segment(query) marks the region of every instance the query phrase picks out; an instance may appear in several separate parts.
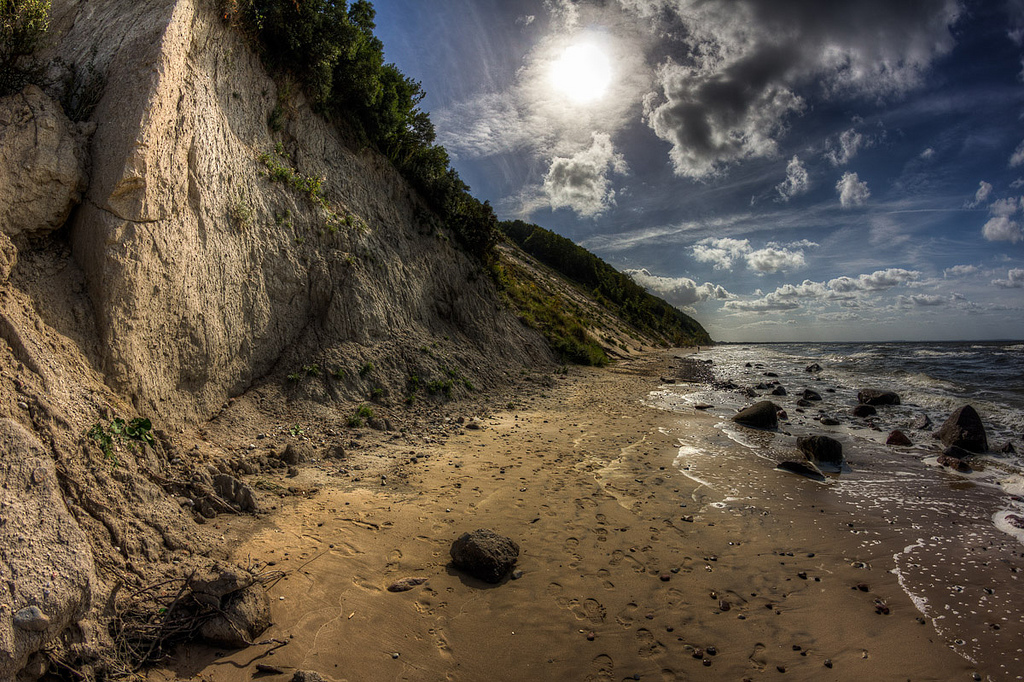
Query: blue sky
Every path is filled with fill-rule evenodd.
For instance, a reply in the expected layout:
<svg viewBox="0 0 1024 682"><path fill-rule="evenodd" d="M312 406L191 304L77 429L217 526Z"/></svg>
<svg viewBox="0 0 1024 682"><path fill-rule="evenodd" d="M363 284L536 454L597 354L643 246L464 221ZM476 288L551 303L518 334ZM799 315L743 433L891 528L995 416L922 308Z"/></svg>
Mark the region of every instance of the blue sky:
<svg viewBox="0 0 1024 682"><path fill-rule="evenodd" d="M457 170L478 198L490 200L501 218L524 218L571 238L701 321L716 340L884 340L1024 338L1024 1L886 0L828 3L817 0L522 0L376 0L377 28L389 58L428 92L424 103Z"/></svg>

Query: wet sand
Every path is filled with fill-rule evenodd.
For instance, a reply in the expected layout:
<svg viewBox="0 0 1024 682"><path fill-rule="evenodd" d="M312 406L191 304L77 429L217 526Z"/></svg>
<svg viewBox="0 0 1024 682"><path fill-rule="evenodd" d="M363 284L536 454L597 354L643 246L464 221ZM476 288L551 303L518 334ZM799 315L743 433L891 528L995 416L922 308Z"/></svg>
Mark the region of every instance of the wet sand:
<svg viewBox="0 0 1024 682"><path fill-rule="evenodd" d="M649 407L646 396L676 367L675 352L650 354L604 370L573 370L507 411L493 407L480 430L466 430L441 444L380 443L345 462L305 467L293 484L323 487L316 496L283 498L271 514L261 519L217 519L226 544L236 561L268 563L287 575L270 589L274 625L261 637L288 642L261 644L235 652L193 646L180 654L168 670L153 672L152 679L252 680L258 664L276 666L283 674L258 674L258 679L287 680L296 669L316 671L328 680L673 680L700 679L931 680L1012 679L998 664L966 661L918 610L899 584L893 557L883 543L864 543L865 533L884 538L886 521L860 514L817 483L775 470L715 429L718 419L695 411L686 415ZM519 542L521 577L492 587L448 568L448 548L459 533L488 527ZM700 452L732 453L701 464L732 469L729 476L762 493L731 496L705 485L680 451L681 441ZM386 586L403 577L425 577L428 582L406 593L389 593Z"/></svg>

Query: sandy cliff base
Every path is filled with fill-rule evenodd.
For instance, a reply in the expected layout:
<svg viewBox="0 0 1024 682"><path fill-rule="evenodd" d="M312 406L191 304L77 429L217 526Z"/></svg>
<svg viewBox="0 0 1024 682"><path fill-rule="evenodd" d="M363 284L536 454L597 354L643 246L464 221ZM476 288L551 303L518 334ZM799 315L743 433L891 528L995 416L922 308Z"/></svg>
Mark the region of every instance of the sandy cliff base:
<svg viewBox="0 0 1024 682"><path fill-rule="evenodd" d="M968 680L977 672L1002 680L1005 671L988 671L958 656L921 616L890 571L891 556L873 556L859 533L885 532L884 527L866 528L816 483L737 458L722 462L741 477L770 475L764 499L728 500L674 467L680 437L730 449L711 417L664 412L642 403L675 363L668 353L651 355L604 370L577 370L522 399L513 411L493 411L481 430L466 430L441 445L398 440L377 450L377 466L351 461L304 469L294 485L324 484L317 496L283 498L269 518L217 520L237 561L268 562L288 575L270 590L274 622L261 641L276 640L234 652L194 647L180 653L168 670L152 672L153 679L286 680L299 668L333 680L681 680L685 679ZM521 578L493 586L467 578L447 567L449 544L463 531L488 527L519 541ZM404 577L425 577L428 582L405 593L388 593L387 586ZM337 477L340 466L361 467ZM258 672L258 663L283 672Z"/></svg>

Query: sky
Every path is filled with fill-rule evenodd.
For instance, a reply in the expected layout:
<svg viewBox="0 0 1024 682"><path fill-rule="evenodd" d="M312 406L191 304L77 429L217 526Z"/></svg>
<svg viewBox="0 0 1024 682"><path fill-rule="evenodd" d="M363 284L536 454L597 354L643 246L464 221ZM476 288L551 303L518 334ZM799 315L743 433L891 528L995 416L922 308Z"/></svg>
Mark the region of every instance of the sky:
<svg viewBox="0 0 1024 682"><path fill-rule="evenodd" d="M1024 335L1024 0L853 0L835 3L809 0L375 0L377 31L389 59L427 91L423 102L455 167L476 198L490 201L501 219L525 219L570 238L700 321L716 341L829 341L1023 339Z"/></svg>

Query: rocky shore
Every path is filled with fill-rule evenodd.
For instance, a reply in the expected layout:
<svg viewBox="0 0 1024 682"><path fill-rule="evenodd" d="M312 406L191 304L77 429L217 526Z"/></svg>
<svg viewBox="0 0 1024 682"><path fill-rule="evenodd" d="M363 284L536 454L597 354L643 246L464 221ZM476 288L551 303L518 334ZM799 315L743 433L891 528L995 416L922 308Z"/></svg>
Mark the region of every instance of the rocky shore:
<svg viewBox="0 0 1024 682"><path fill-rule="evenodd" d="M190 645L149 677L158 680L343 680L518 680L523 679L608 680L757 679L784 674L800 679L1009 679L998 660L973 662L956 652L949 633L937 630L901 586L895 557L880 544L863 541L888 533L886 521L852 507L808 479L780 471L722 434L718 418L696 408L684 413L656 408L648 395L667 379L686 381L694 368L676 352L652 352L602 370L578 369L534 378L531 389L467 408L404 431L356 431L343 455L329 457L314 441L309 459L290 472L250 478L266 516L218 516L208 524L233 560L279 576L268 588L271 624L247 649ZM486 528L514 543L519 553L494 584L470 576L452 564L452 545L462 534ZM708 484L724 467L734 490ZM1018 594L1010 584L994 584L997 595Z"/></svg>

